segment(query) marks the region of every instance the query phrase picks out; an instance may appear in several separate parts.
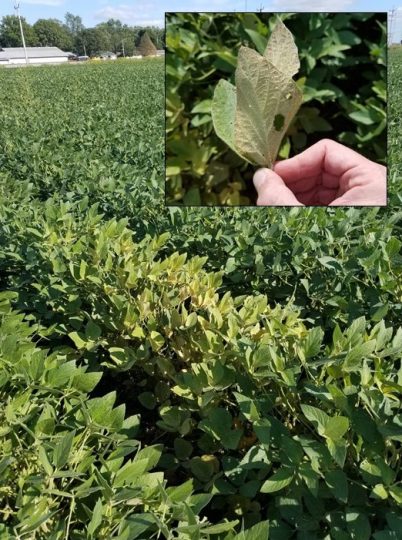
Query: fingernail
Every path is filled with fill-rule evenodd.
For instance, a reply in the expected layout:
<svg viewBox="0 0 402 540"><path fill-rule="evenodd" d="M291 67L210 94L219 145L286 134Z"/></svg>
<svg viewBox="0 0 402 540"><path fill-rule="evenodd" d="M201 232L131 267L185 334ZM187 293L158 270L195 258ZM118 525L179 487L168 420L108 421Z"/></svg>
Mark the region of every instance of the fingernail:
<svg viewBox="0 0 402 540"><path fill-rule="evenodd" d="M257 170L253 178L254 184L257 190L258 190L264 185L268 178L268 176L267 169L261 169Z"/></svg>

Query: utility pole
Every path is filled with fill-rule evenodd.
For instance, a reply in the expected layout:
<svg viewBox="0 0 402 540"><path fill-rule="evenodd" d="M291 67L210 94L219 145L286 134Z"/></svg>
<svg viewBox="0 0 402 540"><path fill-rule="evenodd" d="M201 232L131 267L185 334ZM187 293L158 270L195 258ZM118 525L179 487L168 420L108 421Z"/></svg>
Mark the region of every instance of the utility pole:
<svg viewBox="0 0 402 540"><path fill-rule="evenodd" d="M14 7L16 11L19 22L20 29L23 47L24 48L26 63L28 66L29 62L28 55L23 29L22 22L19 11L19 6L20 6L19 2L15 2Z"/></svg>
<svg viewBox="0 0 402 540"><path fill-rule="evenodd" d="M388 46L392 45L393 41L394 19L395 21L396 15L396 9L393 7L391 11L388 14Z"/></svg>

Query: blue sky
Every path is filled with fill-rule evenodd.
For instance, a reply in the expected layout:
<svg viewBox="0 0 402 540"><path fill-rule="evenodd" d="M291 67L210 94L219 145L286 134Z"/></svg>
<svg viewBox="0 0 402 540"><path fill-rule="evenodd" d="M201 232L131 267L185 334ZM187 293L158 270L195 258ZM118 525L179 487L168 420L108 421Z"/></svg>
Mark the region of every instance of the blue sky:
<svg viewBox="0 0 402 540"><path fill-rule="evenodd" d="M93 26L110 18L118 18L124 23L132 25L151 25L164 26L164 11L255 11L261 8L266 11L376 11L379 7L379 2L372 0L240 0L193 0L189 2L184 0L139 0L135 1L123 0L20 0L21 13L30 23L34 23L38 18L55 18L63 20L64 14L68 11L81 16L87 27ZM394 27L394 41L400 41L402 37L402 4L397 12L396 23ZM14 0L0 0L0 17L14 12ZM398 5L386 0L380 4L382 10L398 9Z"/></svg>

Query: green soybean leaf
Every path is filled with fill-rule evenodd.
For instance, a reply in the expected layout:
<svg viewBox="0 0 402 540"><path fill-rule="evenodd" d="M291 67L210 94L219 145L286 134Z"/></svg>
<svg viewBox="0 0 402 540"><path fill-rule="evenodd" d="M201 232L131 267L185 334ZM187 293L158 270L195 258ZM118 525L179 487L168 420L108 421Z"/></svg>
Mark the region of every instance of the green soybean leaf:
<svg viewBox="0 0 402 540"><path fill-rule="evenodd" d="M202 529L203 533L208 534L214 535L233 530L233 529L239 522L239 520L234 520L232 521L228 521L216 524L216 525L209 526Z"/></svg>
<svg viewBox="0 0 402 540"><path fill-rule="evenodd" d="M43 446L40 446L38 450L38 455L39 461L41 464L47 475L51 476L53 473L53 468L49 461L49 459L45 449Z"/></svg>
<svg viewBox="0 0 402 540"><path fill-rule="evenodd" d="M315 407L309 405L301 404L301 408L305 416L309 421L313 423L317 430L320 435L324 435L328 422L330 418L326 413L319 409Z"/></svg>
<svg viewBox="0 0 402 540"><path fill-rule="evenodd" d="M251 29L245 28L244 30L248 35L255 46L257 50L260 54L264 54L265 49L266 51L267 43L267 38L256 31Z"/></svg>
<svg viewBox="0 0 402 540"><path fill-rule="evenodd" d="M344 503L346 503L348 498L348 483L346 475L342 470L334 470L328 471L325 475L325 481L332 493L334 494L335 498Z"/></svg>
<svg viewBox="0 0 402 540"><path fill-rule="evenodd" d="M147 530L150 526L155 524L155 520L154 516L150 513L142 513L140 514L134 514L128 517L125 521L127 524L125 531L127 531L127 535L124 538L129 538L132 540L139 538L143 532ZM122 534L121 537L123 538Z"/></svg>
<svg viewBox="0 0 402 540"><path fill-rule="evenodd" d="M345 515L347 527L348 531L350 535L350 538L358 540L368 540L371 536L371 528L369 520L365 514L351 510L346 510Z"/></svg>
<svg viewBox="0 0 402 540"><path fill-rule="evenodd" d="M307 359L312 357L318 354L320 350L322 341L324 336L323 330L319 327L313 327L309 332L303 344L303 348L304 358Z"/></svg>
<svg viewBox="0 0 402 540"><path fill-rule="evenodd" d="M102 329L95 323L91 320L89 320L85 328L85 336L87 339L95 341L99 339L102 333Z"/></svg>
<svg viewBox="0 0 402 540"><path fill-rule="evenodd" d="M93 511L91 520L88 526L87 531L90 536L93 536L98 527L101 525L102 521L102 511L103 507L102 504L100 497L97 501Z"/></svg>
<svg viewBox="0 0 402 540"><path fill-rule="evenodd" d="M180 485L167 488L166 492L170 499L175 502L180 502L185 500L192 494L193 490L193 479L191 479Z"/></svg>
<svg viewBox="0 0 402 540"><path fill-rule="evenodd" d="M79 373L74 377L73 382L73 386L77 389L84 392L88 392L92 391L99 382L102 377L102 372L90 372L88 373Z"/></svg>
<svg viewBox="0 0 402 540"><path fill-rule="evenodd" d="M263 493L270 493L278 491L289 485L293 479L294 473L293 469L284 467L279 469L276 473L267 480L263 484L260 491Z"/></svg>
<svg viewBox="0 0 402 540"><path fill-rule="evenodd" d="M72 447L73 441L75 434L75 430L64 434L61 439L55 448L53 458L53 464L56 468L60 469L67 463Z"/></svg>
<svg viewBox="0 0 402 540"><path fill-rule="evenodd" d="M269 521L265 521L256 524L250 528L242 531L235 536L234 540L268 540L269 536Z"/></svg>
<svg viewBox="0 0 402 540"><path fill-rule="evenodd" d="M326 441L327 447L334 461L338 464L340 468L344 467L346 456L346 441L342 439L339 441L335 441L332 439L327 439Z"/></svg>

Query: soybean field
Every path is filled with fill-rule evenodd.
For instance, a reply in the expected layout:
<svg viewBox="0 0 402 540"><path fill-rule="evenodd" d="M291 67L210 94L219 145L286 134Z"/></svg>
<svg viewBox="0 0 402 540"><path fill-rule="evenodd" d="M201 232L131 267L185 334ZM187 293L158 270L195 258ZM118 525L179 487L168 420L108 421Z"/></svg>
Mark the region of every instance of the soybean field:
<svg viewBox="0 0 402 540"><path fill-rule="evenodd" d="M402 156L401 151L402 129L401 123L402 113L402 97L399 89L402 83L402 46L394 46L389 49L388 55L389 61L388 109L389 120L388 125L388 177L389 191L398 195L397 201L400 205L401 200L400 189L402 174Z"/></svg>
<svg viewBox="0 0 402 540"><path fill-rule="evenodd" d="M0 538L10 540L154 540L384 540L402 537L402 429L401 406L402 374L402 241L400 129L402 65L399 54L391 52L389 75L389 206L385 208L210 208L166 207L164 201L164 65L159 59L9 70L0 68L1 107L0 112Z"/></svg>
<svg viewBox="0 0 402 540"><path fill-rule="evenodd" d="M164 149L163 126L164 87L163 78L163 63L159 58L141 61L131 60L100 64L44 67L0 71L0 87L4 98L0 112L0 146L2 150L0 158L0 184L8 192L18 190L37 200L43 201L51 197L61 200L76 201L87 196L108 214L128 215L133 212L139 192L144 196L143 189L139 187L140 182L155 186L163 173L163 155Z"/></svg>

